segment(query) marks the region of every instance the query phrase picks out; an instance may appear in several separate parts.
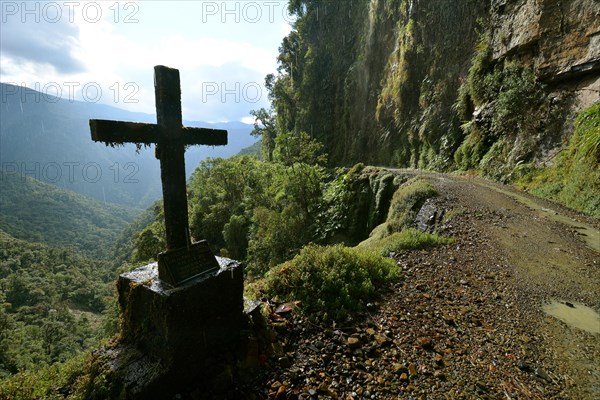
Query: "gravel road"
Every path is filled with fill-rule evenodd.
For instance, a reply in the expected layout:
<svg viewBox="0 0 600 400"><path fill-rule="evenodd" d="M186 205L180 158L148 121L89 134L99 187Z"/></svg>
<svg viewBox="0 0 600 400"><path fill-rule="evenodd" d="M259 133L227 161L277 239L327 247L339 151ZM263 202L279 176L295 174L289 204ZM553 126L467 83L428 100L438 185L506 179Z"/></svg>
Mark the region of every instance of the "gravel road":
<svg viewBox="0 0 600 400"><path fill-rule="evenodd" d="M391 255L403 272L403 281L381 290L381 298L362 315L334 326L315 326L298 313L284 314L274 329L271 355L258 374L235 390L234 398L259 399L600 399L600 320L597 313L600 308L600 262L597 239L599 222L505 186L477 178L421 173L436 186L440 195L432 201L432 207L446 216L436 229L456 239L453 244L428 250L406 251Z"/></svg>

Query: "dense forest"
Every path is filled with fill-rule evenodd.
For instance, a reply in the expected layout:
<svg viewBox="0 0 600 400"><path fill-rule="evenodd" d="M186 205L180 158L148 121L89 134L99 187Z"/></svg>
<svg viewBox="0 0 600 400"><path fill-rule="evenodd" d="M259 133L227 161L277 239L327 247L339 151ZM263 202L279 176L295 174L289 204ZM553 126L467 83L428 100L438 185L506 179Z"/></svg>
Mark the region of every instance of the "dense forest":
<svg viewBox="0 0 600 400"><path fill-rule="evenodd" d="M122 248L127 248L129 242L122 237L139 223L146 224L144 216L148 214L123 206L106 204L11 171L0 170L0 181L2 185L0 192L0 376L4 377L22 370L35 370L68 360L99 342L103 338L114 334L117 328L114 283L119 268L127 268Z"/></svg>
<svg viewBox="0 0 600 400"><path fill-rule="evenodd" d="M102 315L113 293L114 272L106 262L84 257L71 249L26 242L0 231L0 375L4 376L22 370L33 370L59 362L64 362L96 342L104 335L115 332L113 327L103 326L105 320Z"/></svg>

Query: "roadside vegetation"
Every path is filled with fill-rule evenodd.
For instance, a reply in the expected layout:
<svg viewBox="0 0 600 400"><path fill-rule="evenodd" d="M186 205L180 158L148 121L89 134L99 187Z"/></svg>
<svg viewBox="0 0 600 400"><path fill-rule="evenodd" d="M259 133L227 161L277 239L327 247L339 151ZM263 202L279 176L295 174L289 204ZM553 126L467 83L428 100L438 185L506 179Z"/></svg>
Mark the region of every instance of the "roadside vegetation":
<svg viewBox="0 0 600 400"><path fill-rule="evenodd" d="M518 181L517 186L530 192L535 195L553 200L597 218L600 218L600 102L581 112L575 122L575 130L564 150L557 156L556 161L551 167L532 171Z"/></svg>
<svg viewBox="0 0 600 400"><path fill-rule="evenodd" d="M319 320L333 320L342 321L358 311L364 310L368 302L374 299L381 288L400 278L400 272L393 260L364 249L347 247L342 245L322 246L312 244L305 247L293 259L273 268L264 279L253 282L248 289L248 293L258 298L265 297L279 302L300 301L302 310L310 317Z"/></svg>

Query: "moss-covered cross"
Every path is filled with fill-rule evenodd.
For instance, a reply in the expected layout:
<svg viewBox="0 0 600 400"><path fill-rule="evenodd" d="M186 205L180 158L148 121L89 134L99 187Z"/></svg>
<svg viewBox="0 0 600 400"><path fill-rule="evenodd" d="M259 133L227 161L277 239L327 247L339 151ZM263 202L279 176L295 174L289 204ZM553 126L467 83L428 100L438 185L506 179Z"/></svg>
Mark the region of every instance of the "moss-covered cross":
<svg viewBox="0 0 600 400"><path fill-rule="evenodd" d="M227 130L182 127L180 78L178 70L162 66L156 66L154 78L157 119L157 124L140 123L105 120L90 120L90 126L92 139L113 146L125 143L147 144L156 144L156 156L160 161L164 208L167 250L173 250L189 247L191 243L189 232L184 153L186 145L227 145Z"/></svg>

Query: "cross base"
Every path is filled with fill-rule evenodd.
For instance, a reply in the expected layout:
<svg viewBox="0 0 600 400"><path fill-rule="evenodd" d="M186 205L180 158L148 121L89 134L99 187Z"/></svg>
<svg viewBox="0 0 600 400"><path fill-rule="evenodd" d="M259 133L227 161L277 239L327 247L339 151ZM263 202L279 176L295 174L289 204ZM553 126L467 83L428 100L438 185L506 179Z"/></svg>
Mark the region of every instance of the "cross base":
<svg viewBox="0 0 600 400"><path fill-rule="evenodd" d="M156 262L120 276L117 285L122 325L121 335L124 341L134 343L142 350L164 359L209 351L231 337L237 337L243 317L243 266L235 261L218 257L219 270L188 281L185 285L173 288L158 279L158 267Z"/></svg>
<svg viewBox="0 0 600 400"><path fill-rule="evenodd" d="M125 399L160 399L169 398L184 386L192 384L198 387L214 385L215 379L220 379L236 355L239 346L241 330L244 324L243 279L243 266L235 261L218 257L219 270L191 280L181 286L174 288L158 279L158 264L153 263L120 276L117 284L121 321L121 335L118 341L98 351L98 362L108 368L109 380L116 393L126 393Z"/></svg>

